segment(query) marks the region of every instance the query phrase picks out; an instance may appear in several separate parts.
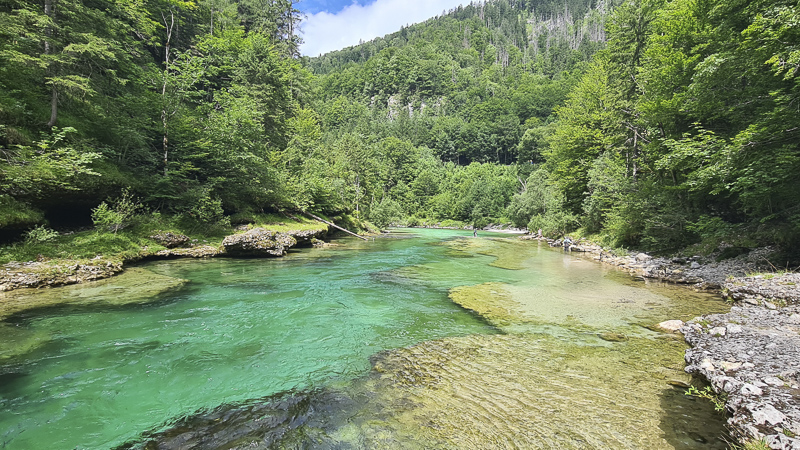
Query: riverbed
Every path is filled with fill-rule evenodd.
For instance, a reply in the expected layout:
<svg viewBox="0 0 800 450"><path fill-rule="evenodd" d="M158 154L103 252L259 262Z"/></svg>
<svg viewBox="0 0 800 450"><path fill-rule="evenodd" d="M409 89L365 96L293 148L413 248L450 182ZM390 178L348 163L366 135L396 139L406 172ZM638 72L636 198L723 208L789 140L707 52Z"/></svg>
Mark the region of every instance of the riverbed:
<svg viewBox="0 0 800 450"><path fill-rule="evenodd" d="M513 236L465 231L404 229L370 242L345 239L336 247L293 251L286 258L153 261L102 285L90 284L42 291L35 300L14 298L15 308L1 317L0 376L0 445L10 449L49 448L178 448L190 441L193 448L268 447L311 448L725 448L724 419L709 403L685 396L681 385L692 382L683 371L684 341L677 335L650 330L655 323L730 309L715 297L676 287L634 281L623 273ZM153 284L141 281L157 280L166 287L154 293Z"/></svg>

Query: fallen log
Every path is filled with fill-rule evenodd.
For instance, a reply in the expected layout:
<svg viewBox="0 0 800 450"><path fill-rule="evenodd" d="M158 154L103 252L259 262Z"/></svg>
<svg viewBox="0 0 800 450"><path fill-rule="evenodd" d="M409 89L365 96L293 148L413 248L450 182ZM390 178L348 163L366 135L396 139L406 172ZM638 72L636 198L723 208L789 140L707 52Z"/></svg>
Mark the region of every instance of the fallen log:
<svg viewBox="0 0 800 450"><path fill-rule="evenodd" d="M333 223L323 219L311 213L303 211L302 213L314 219L324 223L335 228L345 232L358 238L363 240L368 241L368 239L364 237L350 231Z"/></svg>

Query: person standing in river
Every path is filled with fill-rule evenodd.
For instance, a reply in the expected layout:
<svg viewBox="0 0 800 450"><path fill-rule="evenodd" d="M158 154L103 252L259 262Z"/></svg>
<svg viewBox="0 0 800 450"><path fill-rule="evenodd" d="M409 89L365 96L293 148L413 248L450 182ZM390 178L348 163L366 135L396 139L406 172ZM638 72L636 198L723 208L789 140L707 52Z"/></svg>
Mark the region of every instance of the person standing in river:
<svg viewBox="0 0 800 450"><path fill-rule="evenodd" d="M473 237L477 237L477 226L473 226Z"/></svg>

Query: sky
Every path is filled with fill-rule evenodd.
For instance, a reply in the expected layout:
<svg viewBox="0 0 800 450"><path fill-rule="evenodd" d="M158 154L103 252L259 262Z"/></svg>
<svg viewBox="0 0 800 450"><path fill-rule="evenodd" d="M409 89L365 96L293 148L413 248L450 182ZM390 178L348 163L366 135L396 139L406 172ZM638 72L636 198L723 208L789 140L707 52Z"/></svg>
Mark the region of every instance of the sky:
<svg viewBox="0 0 800 450"><path fill-rule="evenodd" d="M301 54L309 56L316 56L331 51L358 44L360 40L367 41L397 31L403 26L417 23L441 14L443 10L449 10L461 4L468 4L470 0L300 0L296 7L308 16L301 26L304 43L301 47Z"/></svg>

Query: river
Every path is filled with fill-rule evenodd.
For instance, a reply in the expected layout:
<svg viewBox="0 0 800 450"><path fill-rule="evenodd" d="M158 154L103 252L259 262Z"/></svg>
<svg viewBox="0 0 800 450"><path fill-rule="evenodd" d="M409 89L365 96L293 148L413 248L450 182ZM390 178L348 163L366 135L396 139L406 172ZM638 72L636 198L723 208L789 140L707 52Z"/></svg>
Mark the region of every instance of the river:
<svg viewBox="0 0 800 450"><path fill-rule="evenodd" d="M17 304L0 318L0 448L26 449L183 448L607 448L655 449L724 448L724 419L708 402L687 397L677 384L691 381L682 371L684 343L678 336L650 330L653 323L727 309L718 299L683 288L638 282L617 271L540 245L499 234L417 229L399 230L370 242L342 239L336 247L292 251L286 258L152 261L106 282L7 296L6 304Z"/></svg>

